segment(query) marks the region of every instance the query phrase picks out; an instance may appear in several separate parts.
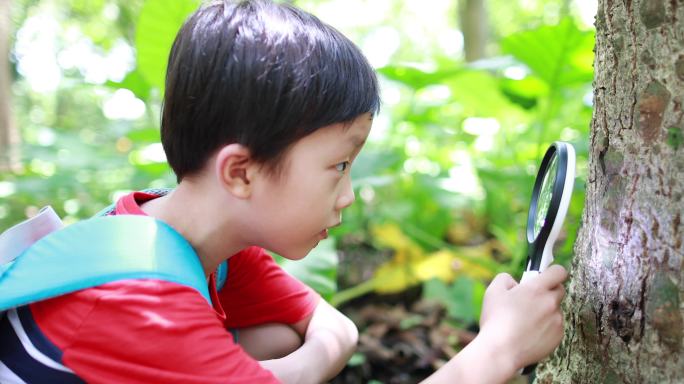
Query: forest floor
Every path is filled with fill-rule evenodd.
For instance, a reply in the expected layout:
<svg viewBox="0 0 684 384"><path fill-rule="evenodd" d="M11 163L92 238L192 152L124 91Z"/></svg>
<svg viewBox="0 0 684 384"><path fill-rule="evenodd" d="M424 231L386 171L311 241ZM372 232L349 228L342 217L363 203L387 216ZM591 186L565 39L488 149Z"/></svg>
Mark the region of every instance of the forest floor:
<svg viewBox="0 0 684 384"><path fill-rule="evenodd" d="M353 320L360 330L358 350L345 368L331 383L336 384L382 383L391 384L418 383L444 364L476 336L476 329L462 329L450 324L446 317L446 311L437 304L418 299L419 295L413 290L401 295L389 297L371 295L360 298L343 307L342 311ZM518 377L508 384L524 384L528 382L528 377Z"/></svg>
<svg viewBox="0 0 684 384"><path fill-rule="evenodd" d="M342 372L330 382L334 384L358 384L362 383L381 384L393 384L418 383L444 364L476 337L478 328L476 324L465 327L460 327L449 320L443 307L439 304L422 300L421 287L415 287L394 295L368 294L346 303L339 309L353 320L359 330L359 344L356 352ZM530 377L520 376L511 380L508 384L527 384ZM358 267L358 263L352 264Z"/></svg>

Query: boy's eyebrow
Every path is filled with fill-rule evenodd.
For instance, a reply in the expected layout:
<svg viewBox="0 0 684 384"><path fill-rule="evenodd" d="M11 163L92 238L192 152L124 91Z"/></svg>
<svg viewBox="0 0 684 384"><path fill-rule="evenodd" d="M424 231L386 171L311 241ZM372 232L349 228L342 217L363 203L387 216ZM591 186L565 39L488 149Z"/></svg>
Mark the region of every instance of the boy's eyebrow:
<svg viewBox="0 0 684 384"><path fill-rule="evenodd" d="M358 148L363 146L364 145L366 140L364 138L356 136L352 136L349 138L349 142L353 145L354 148Z"/></svg>

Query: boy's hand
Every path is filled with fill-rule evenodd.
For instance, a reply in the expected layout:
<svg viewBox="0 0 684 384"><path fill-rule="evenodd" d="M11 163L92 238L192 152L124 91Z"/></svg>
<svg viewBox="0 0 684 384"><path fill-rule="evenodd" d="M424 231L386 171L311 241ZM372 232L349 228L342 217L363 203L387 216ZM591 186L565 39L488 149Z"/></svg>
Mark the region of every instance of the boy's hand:
<svg viewBox="0 0 684 384"><path fill-rule="evenodd" d="M567 273L563 267L555 265L550 267L538 277L519 284L509 274L500 274L491 282L485 294L478 336L445 365L424 381L424 384L442 384L458 382L472 384L480 384L505 383L523 367L540 360L552 352L559 345L563 332L562 316L559 307L565 292L562 283L567 277Z"/></svg>
<svg viewBox="0 0 684 384"><path fill-rule="evenodd" d="M563 333L563 317L559 307L565 293L562 283L567 279L567 273L562 266L554 265L545 270L539 277L518 285L509 274L498 274L486 290L480 322L480 342L491 346L501 358L510 358L503 364L516 370L540 360L550 354L560 343Z"/></svg>

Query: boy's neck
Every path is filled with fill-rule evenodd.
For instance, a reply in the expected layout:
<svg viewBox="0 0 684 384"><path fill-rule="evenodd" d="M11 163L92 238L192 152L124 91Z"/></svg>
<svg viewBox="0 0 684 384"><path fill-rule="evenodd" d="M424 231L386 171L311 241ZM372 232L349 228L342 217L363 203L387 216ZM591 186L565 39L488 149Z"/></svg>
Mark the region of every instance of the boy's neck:
<svg viewBox="0 0 684 384"><path fill-rule="evenodd" d="M220 263L248 246L248 244L243 244L239 234L235 229L239 226L230 219L235 215L230 215L224 201L222 205L213 197L210 188L203 188L199 185L189 182L181 182L176 189L164 196L146 202L141 205L141 209L148 215L167 223L182 235L192 246L199 256L206 276L214 272Z"/></svg>

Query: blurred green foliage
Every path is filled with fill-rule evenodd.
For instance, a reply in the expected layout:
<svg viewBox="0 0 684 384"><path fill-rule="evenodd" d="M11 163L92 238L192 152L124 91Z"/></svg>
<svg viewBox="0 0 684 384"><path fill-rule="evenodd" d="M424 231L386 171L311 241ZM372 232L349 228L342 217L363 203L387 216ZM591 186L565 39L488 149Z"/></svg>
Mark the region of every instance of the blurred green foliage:
<svg viewBox="0 0 684 384"><path fill-rule="evenodd" d="M525 256L524 230L532 186L539 161L547 146L556 139L572 142L578 153L578 177L562 240L556 252L557 261L568 264L582 213L591 101L593 31L581 25L565 1L531 1L526 8L517 3L490 0L491 57L472 63L464 63L461 52L448 53L435 41L411 44L422 37L410 28L401 20L411 16L409 2L386 2L385 15L365 15L350 32L346 18L339 27L362 46L379 33L391 42L394 36L399 41L379 69L385 107L376 119L370 141L352 168L358 199L345 213L344 224L333 233L338 242L327 242L302 265L285 261L286 268L338 304L371 291L394 291L424 283L424 296L444 302L453 318L472 323L478 319L484 286L494 273L504 271L520 276ZM129 190L174 186L175 179L160 154L158 125L165 65L173 37L187 14L197 6L197 0L116 0L26 0L14 2L15 46L13 53L15 119L21 130L23 168L0 175L0 231L51 204L68 223L87 218ZM382 275L370 283L339 275L334 243L344 252L359 252L371 259L388 250L391 257L380 267L393 279L393 289L382 289ZM51 89L37 88L21 65L31 54L20 46L35 43L48 41L59 72L59 84ZM125 58L127 47L132 62L120 74L97 75L93 68L112 65L112 51ZM332 7L359 7L362 2L320 1L295 2L316 14ZM52 36L31 39L31 24L41 20L51 20ZM442 36L458 36L455 15L435 24ZM457 1L446 2L445 9L452 13ZM337 291L337 279L347 282L341 291ZM69 47L81 47L83 51L69 52ZM394 225L398 230L381 230Z"/></svg>

